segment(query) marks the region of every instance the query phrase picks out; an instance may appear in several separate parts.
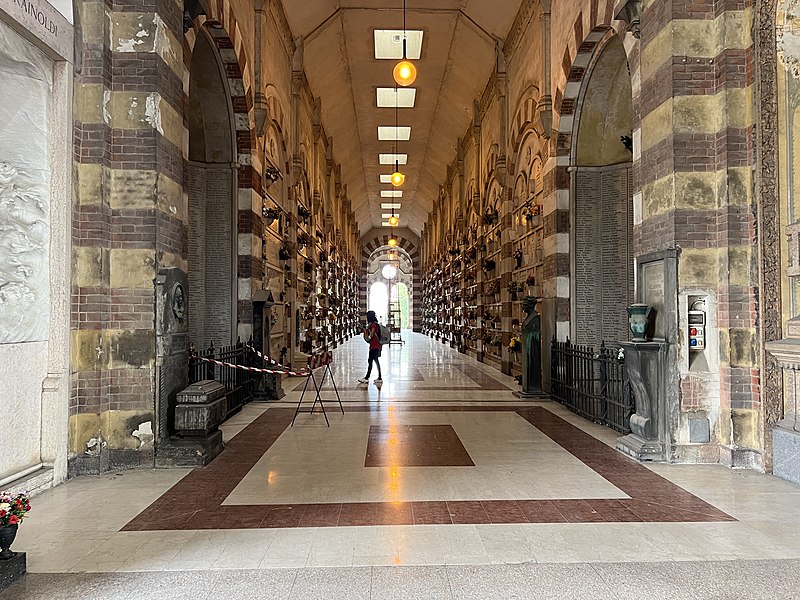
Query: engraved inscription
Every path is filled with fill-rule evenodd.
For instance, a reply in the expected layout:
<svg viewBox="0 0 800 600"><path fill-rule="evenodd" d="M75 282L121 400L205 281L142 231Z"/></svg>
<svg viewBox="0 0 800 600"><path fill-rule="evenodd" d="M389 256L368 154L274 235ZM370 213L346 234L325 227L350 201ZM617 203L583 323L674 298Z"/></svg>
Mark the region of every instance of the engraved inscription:
<svg viewBox="0 0 800 600"><path fill-rule="evenodd" d="M601 342L615 342L628 339L628 326L625 308L632 302L633 292L632 243L631 178L630 169L611 168L607 170L580 170L576 172L575 221L575 262L577 343L598 347Z"/></svg>

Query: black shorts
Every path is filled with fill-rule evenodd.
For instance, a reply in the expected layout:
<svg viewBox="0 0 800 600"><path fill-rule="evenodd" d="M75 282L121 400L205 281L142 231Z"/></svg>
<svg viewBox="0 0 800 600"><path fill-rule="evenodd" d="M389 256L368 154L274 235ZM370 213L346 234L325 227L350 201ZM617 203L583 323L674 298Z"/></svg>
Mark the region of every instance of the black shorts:
<svg viewBox="0 0 800 600"><path fill-rule="evenodd" d="M369 352L369 360L374 360L380 357L381 355L381 350L382 349L379 348L375 349L370 349Z"/></svg>

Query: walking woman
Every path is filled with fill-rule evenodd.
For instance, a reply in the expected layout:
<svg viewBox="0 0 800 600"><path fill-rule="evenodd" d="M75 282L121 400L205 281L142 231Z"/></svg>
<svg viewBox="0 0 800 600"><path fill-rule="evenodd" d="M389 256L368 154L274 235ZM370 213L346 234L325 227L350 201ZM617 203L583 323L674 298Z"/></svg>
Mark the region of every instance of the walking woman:
<svg viewBox="0 0 800 600"><path fill-rule="evenodd" d="M372 369L373 361L377 367L378 376L375 382L376 386L382 384L381 366L379 360L381 353L380 330L375 311L369 311L366 313L367 321L367 326L364 330L364 340L369 343L368 369L365 377L357 381L362 384L368 384Z"/></svg>

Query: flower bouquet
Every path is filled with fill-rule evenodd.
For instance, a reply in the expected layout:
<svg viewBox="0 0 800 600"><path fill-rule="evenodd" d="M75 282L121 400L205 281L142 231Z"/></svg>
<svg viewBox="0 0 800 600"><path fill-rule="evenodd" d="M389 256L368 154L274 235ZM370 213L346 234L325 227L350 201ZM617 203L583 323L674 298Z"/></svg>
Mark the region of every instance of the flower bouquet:
<svg viewBox="0 0 800 600"><path fill-rule="evenodd" d="M31 509L30 501L26 493L20 493L0 492L0 560L6 560L14 557L16 554L9 549L15 539L19 522L20 524Z"/></svg>
<svg viewBox="0 0 800 600"><path fill-rule="evenodd" d="M513 253L513 257L515 261L515 269L519 269L522 266L524 254L521 248L517 248Z"/></svg>
<svg viewBox="0 0 800 600"><path fill-rule="evenodd" d="M265 221L265 224L268 228L274 221L280 219L281 213L278 209L274 208L269 208L265 206L262 209L262 215Z"/></svg>

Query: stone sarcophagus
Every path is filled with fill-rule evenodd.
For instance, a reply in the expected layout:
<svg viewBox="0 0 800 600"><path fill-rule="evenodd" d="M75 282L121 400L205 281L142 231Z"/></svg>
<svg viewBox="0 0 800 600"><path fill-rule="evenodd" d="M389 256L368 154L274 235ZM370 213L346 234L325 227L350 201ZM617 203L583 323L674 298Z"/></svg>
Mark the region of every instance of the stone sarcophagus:
<svg viewBox="0 0 800 600"><path fill-rule="evenodd" d="M213 432L225 420L227 413L227 404L226 389L221 383L211 380L204 380L192 384L177 394L174 421L174 428L177 436L185 437L198 435L203 436Z"/></svg>
<svg viewBox="0 0 800 600"><path fill-rule="evenodd" d="M219 425L225 420L227 413L227 403L226 388L218 382L211 380L204 380L192 384L176 394L176 402L174 408L172 427L174 434L160 446L158 466L204 466L221 453L224 448Z"/></svg>

